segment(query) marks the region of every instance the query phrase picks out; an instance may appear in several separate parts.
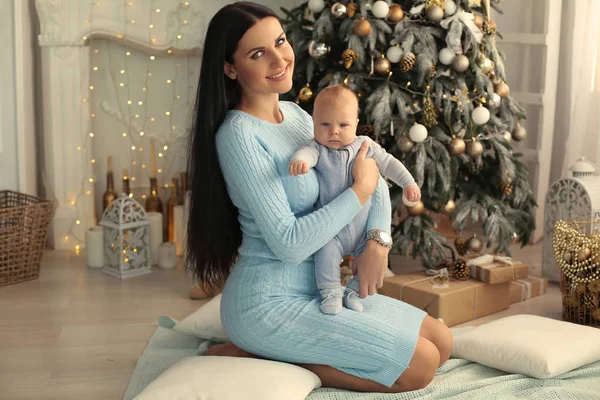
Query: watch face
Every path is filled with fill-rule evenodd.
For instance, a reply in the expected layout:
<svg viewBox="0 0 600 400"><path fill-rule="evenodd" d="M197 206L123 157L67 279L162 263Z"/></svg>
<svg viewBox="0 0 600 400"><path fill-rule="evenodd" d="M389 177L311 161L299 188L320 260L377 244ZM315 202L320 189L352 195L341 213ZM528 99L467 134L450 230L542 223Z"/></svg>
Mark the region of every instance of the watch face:
<svg viewBox="0 0 600 400"><path fill-rule="evenodd" d="M381 231L379 234L380 237L384 242L389 243L393 240L392 239L389 233L385 232L386 231Z"/></svg>

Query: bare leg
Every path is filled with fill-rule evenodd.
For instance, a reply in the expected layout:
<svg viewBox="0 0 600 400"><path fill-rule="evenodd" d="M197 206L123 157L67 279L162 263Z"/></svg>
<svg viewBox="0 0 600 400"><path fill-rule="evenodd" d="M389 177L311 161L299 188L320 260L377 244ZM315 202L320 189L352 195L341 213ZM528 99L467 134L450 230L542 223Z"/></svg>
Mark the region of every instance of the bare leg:
<svg viewBox="0 0 600 400"><path fill-rule="evenodd" d="M361 392L395 393L421 389L428 385L434 377L439 361L439 354L435 346L425 338L419 338L413 357L410 362L408 367L390 388L376 382L350 375L329 366L316 364L295 364L314 372L320 379L323 386ZM211 356L231 356L260 358L239 348L232 344L224 344L211 347L205 354Z"/></svg>
<svg viewBox="0 0 600 400"><path fill-rule="evenodd" d="M440 355L440 362L438 367L442 366L447 361L450 356L453 340L452 334L450 330L446 325L435 319L427 315L421 325L420 336L432 342L437 348Z"/></svg>

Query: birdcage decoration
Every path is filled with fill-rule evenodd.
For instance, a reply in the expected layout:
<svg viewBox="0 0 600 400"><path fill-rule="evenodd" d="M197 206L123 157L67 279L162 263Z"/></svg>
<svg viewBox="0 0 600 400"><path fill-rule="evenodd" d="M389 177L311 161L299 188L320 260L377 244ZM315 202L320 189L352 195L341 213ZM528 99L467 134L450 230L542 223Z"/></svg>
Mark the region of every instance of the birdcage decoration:
<svg viewBox="0 0 600 400"><path fill-rule="evenodd" d="M553 248L553 240L555 224L560 220L566 220L589 221L585 224L581 224L582 234L592 235L600 233L600 170L596 165L582 157L570 169L570 176L560 179L552 184L548 190L545 201L543 252L542 273L551 281L558 282L561 278Z"/></svg>
<svg viewBox="0 0 600 400"><path fill-rule="evenodd" d="M104 212L100 224L104 229L103 241L105 258L105 263L103 271L109 275L123 279L152 273L151 269L150 228L146 213L142 206L134 199L122 193L120 197L111 202Z"/></svg>

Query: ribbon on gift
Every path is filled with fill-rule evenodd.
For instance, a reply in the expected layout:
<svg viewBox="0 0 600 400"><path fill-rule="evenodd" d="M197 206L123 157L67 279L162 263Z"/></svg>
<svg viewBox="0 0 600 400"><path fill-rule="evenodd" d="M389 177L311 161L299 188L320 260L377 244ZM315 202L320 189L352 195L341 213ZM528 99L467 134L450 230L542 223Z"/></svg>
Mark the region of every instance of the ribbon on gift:
<svg viewBox="0 0 600 400"><path fill-rule="evenodd" d="M513 277L513 281L517 280L516 272L514 263L510 257L495 255L487 254L470 260L466 262L466 265L470 267L470 276L474 278L480 278L485 281L487 277L486 275L489 274L489 270L499 267L506 267L510 265ZM476 267L482 267L481 277L477 277Z"/></svg>
<svg viewBox="0 0 600 400"><path fill-rule="evenodd" d="M520 301L524 301L531 298L533 294L532 285L532 281L535 281L539 282L539 291L538 296L546 292L547 288L546 286L547 282L544 278L530 277L526 280L519 280L513 281L522 287L521 297Z"/></svg>
<svg viewBox="0 0 600 400"><path fill-rule="evenodd" d="M399 300L403 301L403 293L404 287L410 284L414 284L422 282L429 280L435 288L436 283L434 282L434 278L442 276L448 273L447 269L445 268L438 270L428 269L424 272L430 276L420 279L416 279L412 281L404 282L400 287ZM469 283L465 281L459 281L452 278L448 278L450 283L450 281L462 283L474 288L473 311L472 318L470 319L475 319L476 315L477 305L477 286Z"/></svg>

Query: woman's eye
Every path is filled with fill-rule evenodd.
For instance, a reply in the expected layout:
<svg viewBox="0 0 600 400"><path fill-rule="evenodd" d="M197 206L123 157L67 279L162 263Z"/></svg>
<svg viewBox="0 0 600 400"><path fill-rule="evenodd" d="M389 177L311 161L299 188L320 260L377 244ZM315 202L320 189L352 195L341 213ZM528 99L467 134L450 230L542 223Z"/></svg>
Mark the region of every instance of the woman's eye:
<svg viewBox="0 0 600 400"><path fill-rule="evenodd" d="M286 38L282 38L277 41L277 46L283 45L286 41Z"/></svg>
<svg viewBox="0 0 600 400"><path fill-rule="evenodd" d="M253 59L257 59L261 57L263 53L263 51L258 51L252 55L251 58Z"/></svg>

